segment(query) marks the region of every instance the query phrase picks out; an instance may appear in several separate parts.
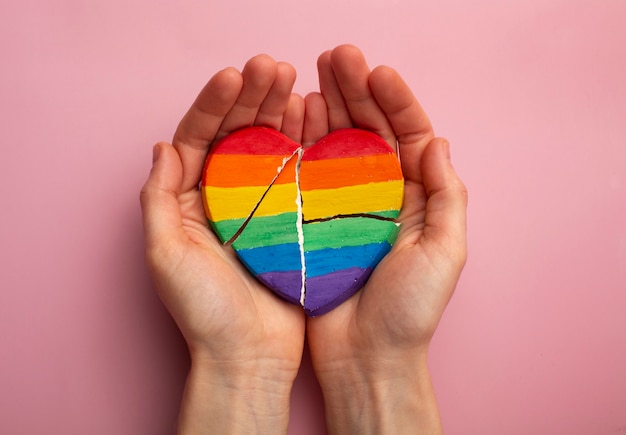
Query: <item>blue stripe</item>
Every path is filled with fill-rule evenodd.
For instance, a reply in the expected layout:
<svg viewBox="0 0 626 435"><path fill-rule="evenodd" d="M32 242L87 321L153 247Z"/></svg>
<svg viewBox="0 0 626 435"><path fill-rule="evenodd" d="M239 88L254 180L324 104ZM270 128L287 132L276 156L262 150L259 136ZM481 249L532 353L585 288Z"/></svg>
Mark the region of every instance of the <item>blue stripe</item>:
<svg viewBox="0 0 626 435"><path fill-rule="evenodd" d="M270 246L239 250L238 254L243 263L256 275L269 272L297 271L301 271L300 251L298 243L289 243Z"/></svg>
<svg viewBox="0 0 626 435"><path fill-rule="evenodd" d="M307 278L310 278L327 274L350 268L359 268L363 269L374 268L380 261L391 249L391 245L387 242L378 243L359 246L348 246L335 249L330 248L307 252L305 252L306 274Z"/></svg>

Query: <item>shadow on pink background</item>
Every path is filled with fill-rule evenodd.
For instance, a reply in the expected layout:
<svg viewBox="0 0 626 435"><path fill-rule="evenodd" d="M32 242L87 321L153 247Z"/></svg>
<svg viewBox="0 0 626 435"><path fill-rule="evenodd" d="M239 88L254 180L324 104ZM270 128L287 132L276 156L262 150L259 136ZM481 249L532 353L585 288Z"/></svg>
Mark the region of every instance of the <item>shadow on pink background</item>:
<svg viewBox="0 0 626 435"><path fill-rule="evenodd" d="M153 290L144 267L138 192L150 168L152 143L169 137L202 85L217 70L230 65L241 67L250 56L262 52L292 63L300 71L296 88L301 94L317 89L315 62L321 52L345 41L360 45L372 65L386 63L401 71L430 115L438 133L451 139L453 162L470 190L468 265L432 345L431 366L446 434L626 434L626 75L626 3L620 0L445 1L435 2L364 0L177 2L127 1L85 2L5 1L0 6L0 123L3 142L0 166L2 209L0 235L0 434L172 434L188 363L185 344ZM294 389L290 434L324 434L324 419L320 392L306 356Z"/></svg>

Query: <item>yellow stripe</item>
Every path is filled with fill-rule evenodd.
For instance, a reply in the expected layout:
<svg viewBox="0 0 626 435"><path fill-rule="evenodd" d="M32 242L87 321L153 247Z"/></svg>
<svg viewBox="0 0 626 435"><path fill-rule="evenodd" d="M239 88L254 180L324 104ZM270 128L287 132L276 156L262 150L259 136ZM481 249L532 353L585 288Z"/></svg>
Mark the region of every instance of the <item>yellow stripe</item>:
<svg viewBox="0 0 626 435"><path fill-rule="evenodd" d="M260 200L267 188L266 186L251 186L231 188L204 186L203 191L204 200L208 211L207 215L211 221L216 222L228 219L234 219L247 218ZM271 187L253 216L270 216L288 212L297 212L297 206L295 201L297 196L297 190L295 182L286 184L276 184Z"/></svg>
<svg viewBox="0 0 626 435"><path fill-rule="evenodd" d="M340 214L366 213L377 211L399 210L402 206L403 190L403 180L358 185L332 189L319 189L302 192L304 219L309 220L330 217Z"/></svg>

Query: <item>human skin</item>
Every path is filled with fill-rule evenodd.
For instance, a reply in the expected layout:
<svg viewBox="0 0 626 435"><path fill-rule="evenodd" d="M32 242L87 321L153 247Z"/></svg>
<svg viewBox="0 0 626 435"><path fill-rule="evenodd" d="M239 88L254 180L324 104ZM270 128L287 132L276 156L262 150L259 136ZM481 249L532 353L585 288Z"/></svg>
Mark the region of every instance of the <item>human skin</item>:
<svg viewBox="0 0 626 435"><path fill-rule="evenodd" d="M370 70L360 49L346 44L322 54L318 60L320 90L303 98L291 93L296 74L291 66L264 55L253 57L240 72L231 67L217 73L207 84L179 125L171 145L162 141L154 147L155 163L141 194L145 233L147 262L158 292L187 341L192 363L180 411L179 433L285 433L288 425L290 391L300 363L306 330L313 366L323 391L329 433L441 433L442 429L427 362L429 344L458 279L466 258L465 231L466 190L450 163L448 141L436 137L429 120L405 82L388 66ZM306 147L337 128L356 127L372 130L388 142L399 153L406 185L400 232L392 250L377 267L364 288L340 306L323 316L305 319L301 308L285 303L251 277L229 247L222 246L207 226L198 185L209 146L230 132L253 124L273 127Z"/></svg>
<svg viewBox="0 0 626 435"><path fill-rule="evenodd" d="M306 320L307 337L314 369L323 391L329 434L357 433L361 434L404 433L436 434L443 432L427 364L429 345L445 308L453 293L466 259L466 220L467 190L451 166L448 141L436 137L428 118L409 88L395 70L384 66L370 70L361 51L354 46L344 45L322 54L318 60L321 93L311 93L306 98L306 115L303 140L306 144L313 143L329 131L340 128L357 127L371 130L385 139L399 154L405 181L405 194L400 217L400 231L392 249L376 268L364 287L346 302L326 315Z"/></svg>
<svg viewBox="0 0 626 435"><path fill-rule="evenodd" d="M304 339L305 319L301 309L278 299L251 276L239 262L231 249L225 248L208 228L198 185L206 155L211 144L233 130L251 125L264 125L280 130L298 143L301 138L304 104L302 98L291 93L296 74L292 67L262 54L251 59L240 72L230 67L215 74L201 92L177 128L172 144L162 142L155 145L153 169L141 192L147 263L158 293L180 329L189 347L191 366L181 406L178 434L221 433L286 433L289 414L289 395L301 361Z"/></svg>

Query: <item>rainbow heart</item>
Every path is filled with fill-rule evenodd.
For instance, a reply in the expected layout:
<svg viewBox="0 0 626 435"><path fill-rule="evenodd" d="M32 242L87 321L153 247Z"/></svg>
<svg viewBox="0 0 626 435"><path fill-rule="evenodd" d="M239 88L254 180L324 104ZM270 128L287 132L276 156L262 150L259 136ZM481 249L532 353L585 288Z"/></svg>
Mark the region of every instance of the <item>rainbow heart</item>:
<svg viewBox="0 0 626 435"><path fill-rule="evenodd" d="M357 129L335 130L306 150L276 130L263 127L248 127L230 134L213 146L207 158L202 179L202 193L206 215L213 229L224 244L231 245L250 272L281 297L293 303L301 305L309 316L321 315L335 308L362 287L375 267L391 248L399 228L397 221L403 198L403 177L397 156L385 141L373 133Z"/></svg>

